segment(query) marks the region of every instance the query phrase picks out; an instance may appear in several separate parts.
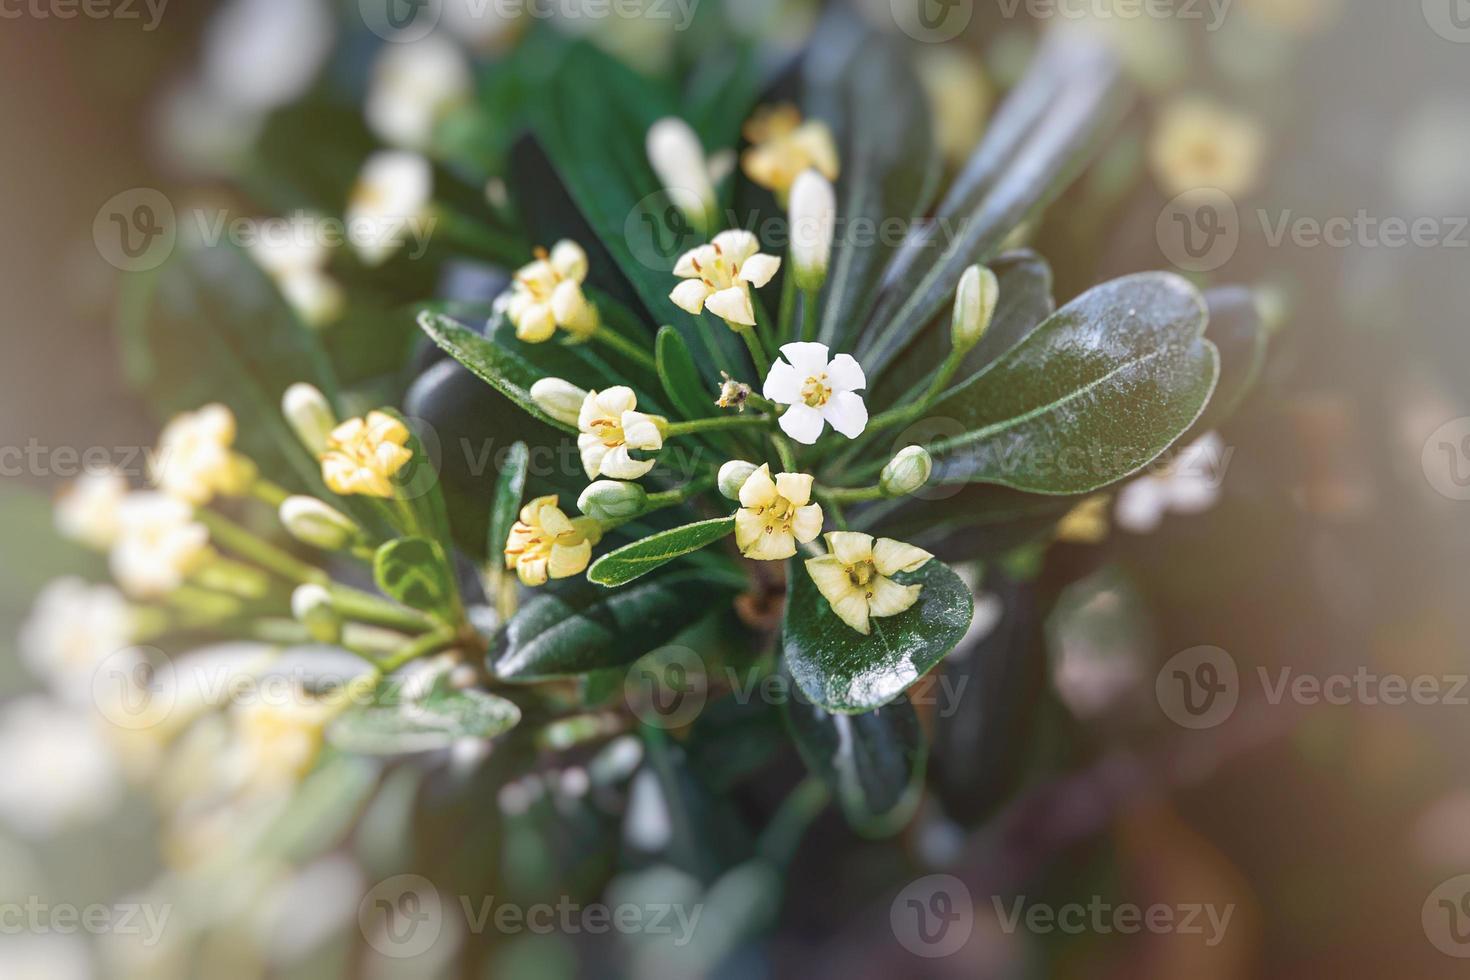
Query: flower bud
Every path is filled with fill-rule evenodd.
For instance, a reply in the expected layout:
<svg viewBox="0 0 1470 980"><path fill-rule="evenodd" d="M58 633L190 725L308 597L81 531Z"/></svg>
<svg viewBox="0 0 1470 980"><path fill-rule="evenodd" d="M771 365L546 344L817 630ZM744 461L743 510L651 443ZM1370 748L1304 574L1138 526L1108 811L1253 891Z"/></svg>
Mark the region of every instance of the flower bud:
<svg viewBox="0 0 1470 980"><path fill-rule="evenodd" d="M900 451L883 469L880 479L880 486L887 497L898 497L914 493L927 483L932 473L933 465L932 457L926 450L918 446L909 446Z"/></svg>
<svg viewBox="0 0 1470 980"><path fill-rule="evenodd" d="M956 294L952 326L952 342L955 349L961 351L969 351L979 343L988 329L994 316L999 294L998 280L992 271L976 264L965 271Z"/></svg>
<svg viewBox="0 0 1470 980"><path fill-rule="evenodd" d="M337 424L335 413L324 395L314 386L304 383L297 383L290 386L282 397L282 414L300 441L317 458L326 451L329 435Z"/></svg>
<svg viewBox="0 0 1470 980"><path fill-rule="evenodd" d="M722 466L718 475L718 487L722 495L732 500L738 500L740 491L748 479L758 468L754 464L741 460L731 460Z"/></svg>
<svg viewBox="0 0 1470 980"><path fill-rule="evenodd" d="M342 618L334 608L328 591L322 586L314 584L304 584L295 589L291 598L292 614L296 620L306 626L311 637L319 643L332 644L340 642L343 626Z"/></svg>
<svg viewBox="0 0 1470 980"><path fill-rule="evenodd" d="M656 122L648 131L646 145L649 161L664 187L669 190L675 203L696 226L705 227L709 211L715 206L716 197L704 148L697 134L689 124L677 117L666 117Z"/></svg>
<svg viewBox="0 0 1470 980"><path fill-rule="evenodd" d="M303 496L293 496L286 499L279 507L279 517L286 530L296 539L311 546L328 551L342 550L358 539L362 531L351 518L315 498Z"/></svg>
<svg viewBox="0 0 1470 980"><path fill-rule="evenodd" d="M544 378L535 382L530 389L531 396L536 405L548 415L559 421L572 426L578 426L581 409L588 393L572 384L559 378Z"/></svg>
<svg viewBox="0 0 1470 980"><path fill-rule="evenodd" d="M603 522L616 522L637 516L645 508L647 493L639 484L609 480L599 480L587 487L579 497L578 506L583 514Z"/></svg>
<svg viewBox="0 0 1470 980"><path fill-rule="evenodd" d="M808 291L820 289L826 279L832 250L836 219L835 192L831 183L815 169L808 169L795 180L790 196L791 252L797 285Z"/></svg>

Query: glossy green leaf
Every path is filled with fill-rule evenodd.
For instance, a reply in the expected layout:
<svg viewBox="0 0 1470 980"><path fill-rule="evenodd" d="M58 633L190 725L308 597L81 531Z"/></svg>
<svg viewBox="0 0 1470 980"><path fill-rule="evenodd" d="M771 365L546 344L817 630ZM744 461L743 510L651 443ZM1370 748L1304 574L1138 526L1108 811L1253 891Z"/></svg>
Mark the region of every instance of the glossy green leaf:
<svg viewBox="0 0 1470 980"><path fill-rule="evenodd" d="M554 418L542 411L531 398L530 387L544 376L521 353L487 338L447 315L431 311L423 311L418 318L419 327L440 347L473 373L538 420L567 432L576 432L575 427Z"/></svg>
<svg viewBox="0 0 1470 980"><path fill-rule="evenodd" d="M973 615L972 592L948 566L934 559L914 573L900 573L894 580L924 586L915 605L897 616L873 619L871 635L863 636L838 618L801 564L792 565L783 640L785 660L796 684L815 704L832 712L857 715L890 703L931 670L964 636Z"/></svg>
<svg viewBox="0 0 1470 980"><path fill-rule="evenodd" d="M1219 374L1216 347L1202 337L1207 315L1202 297L1184 280L1169 273L1144 273L1098 286L1058 312L1008 353L965 384L951 391L926 413L927 418L944 420L957 434L940 438L929 447L935 458L935 483L993 483L1036 494L1084 494L1116 482L1146 467L1191 427L1209 400Z"/></svg>
<svg viewBox="0 0 1470 980"><path fill-rule="evenodd" d="M491 562L496 562L500 557L524 501L529 462L529 450L525 443L518 442L512 446L503 463L497 482L491 510L490 528L487 545L487 554Z"/></svg>
<svg viewBox="0 0 1470 980"><path fill-rule="evenodd" d="M792 698L785 703L788 725L797 748L809 770L824 780L851 826L862 835L881 838L898 832L910 821L920 802L928 749L919 716L907 698L899 698L877 710L857 715L833 714L802 699Z"/></svg>
<svg viewBox="0 0 1470 980"><path fill-rule="evenodd" d="M741 586L734 579L677 572L611 591L588 583L575 583L561 592L542 591L524 605L498 637L488 657L495 676L505 681L530 682L573 676L612 667L624 667L662 645L713 611Z"/></svg>
<svg viewBox="0 0 1470 980"><path fill-rule="evenodd" d="M733 533L735 524L733 516L679 527L650 536L609 553L596 561L588 571L588 578L595 583L610 587L624 585L652 572L676 559L701 549Z"/></svg>
<svg viewBox="0 0 1470 980"><path fill-rule="evenodd" d="M696 419L708 416L714 400L704 383L687 345L681 335L673 327L665 326L657 334L656 353L659 376L668 399L683 419Z"/></svg>
<svg viewBox="0 0 1470 980"><path fill-rule="evenodd" d="M510 701L495 695L475 690L445 690L437 689L423 701L404 704L363 706L344 713L328 727L328 739L344 752L366 755L401 755L447 748L459 739L492 739L514 728L521 719L520 709Z"/></svg>
<svg viewBox="0 0 1470 980"><path fill-rule="evenodd" d="M432 613L446 619L455 618L459 600L457 590L443 551L438 543L425 538L409 537L388 542L379 548L374 559L374 574L377 585L385 594L409 607Z"/></svg>
<svg viewBox="0 0 1470 980"><path fill-rule="evenodd" d="M430 537L440 546L443 555L452 557L454 548L447 508L441 485L442 446L437 445L432 453L419 434L427 430L435 440L438 435L418 420L409 418L395 408L386 407L380 410L399 420L410 432L405 446L412 454L410 460L393 478L398 494L416 525L412 530Z"/></svg>

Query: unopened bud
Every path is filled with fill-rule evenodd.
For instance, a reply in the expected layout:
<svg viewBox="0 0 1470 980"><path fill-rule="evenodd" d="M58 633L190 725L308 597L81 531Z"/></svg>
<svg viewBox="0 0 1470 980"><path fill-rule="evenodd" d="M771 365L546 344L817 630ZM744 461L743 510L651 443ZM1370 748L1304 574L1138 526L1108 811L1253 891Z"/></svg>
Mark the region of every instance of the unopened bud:
<svg viewBox="0 0 1470 980"><path fill-rule="evenodd" d="M646 504L647 493L639 484L609 480L599 480L587 487L579 497L578 506L582 513L599 521L608 522L622 521L636 516L642 512Z"/></svg>
<svg viewBox="0 0 1470 980"><path fill-rule="evenodd" d="M535 382L530 389L531 396L536 405L549 416L559 421L572 426L578 425L581 408L589 392L558 378L544 378Z"/></svg>
<svg viewBox="0 0 1470 980"><path fill-rule="evenodd" d="M718 475L718 487L722 495L732 500L738 500L741 489L749 478L758 468L754 464L741 460L731 460L722 466Z"/></svg>
<svg viewBox="0 0 1470 980"><path fill-rule="evenodd" d="M358 539L361 533L359 526L346 515L315 498L303 496L293 496L287 498L279 507L279 517L286 530L296 539L311 546L328 551L342 550Z"/></svg>
<svg viewBox="0 0 1470 980"><path fill-rule="evenodd" d="M918 446L909 446L900 451L883 469L880 479L880 486L887 497L898 497L914 493L927 483L932 473L933 465L932 457L926 450Z"/></svg>
<svg viewBox="0 0 1470 980"><path fill-rule="evenodd" d="M292 614L296 620L306 626L311 637L319 643L332 644L340 642L343 626L342 618L333 606L329 592L322 586L314 584L304 584L295 589L291 598Z"/></svg>
<svg viewBox="0 0 1470 980"><path fill-rule="evenodd" d="M987 268L975 264L965 271L957 290L952 325L952 342L955 350L968 351L978 344L988 329L994 316L999 296L999 285L995 274Z"/></svg>
<svg viewBox="0 0 1470 980"><path fill-rule="evenodd" d="M800 174L793 185L790 198L791 250L797 285L807 291L820 289L826 279L835 235L836 211L835 192L831 183L815 169L809 169Z"/></svg>
<svg viewBox="0 0 1470 980"><path fill-rule="evenodd" d="M315 456L320 456L327 451L328 436L338 424L335 414L330 404L320 390L310 384L298 383L290 386L283 395L281 412L299 440Z"/></svg>
<svg viewBox="0 0 1470 980"><path fill-rule="evenodd" d="M716 196L711 177L710 166L698 135L688 123L676 117L666 117L656 122L647 132L646 149L651 166L677 206L697 225L704 226L709 211L714 205Z"/></svg>

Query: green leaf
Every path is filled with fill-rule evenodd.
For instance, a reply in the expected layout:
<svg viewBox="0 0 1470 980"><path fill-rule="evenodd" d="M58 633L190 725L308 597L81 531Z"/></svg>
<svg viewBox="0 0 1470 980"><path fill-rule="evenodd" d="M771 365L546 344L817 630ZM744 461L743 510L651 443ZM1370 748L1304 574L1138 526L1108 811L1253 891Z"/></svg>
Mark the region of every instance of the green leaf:
<svg viewBox="0 0 1470 980"><path fill-rule="evenodd" d="M494 676L506 681L527 682L574 676L612 667L626 667L702 619L741 587L733 578L702 576L681 572L649 580L611 592L594 584L578 583L561 593L543 592L526 604L504 629L489 655Z"/></svg>
<svg viewBox="0 0 1470 980"><path fill-rule="evenodd" d="M575 427L554 418L542 411L531 398L530 387L544 376L520 353L491 340L444 314L426 310L420 313L417 324L441 349L538 420L567 432L576 432Z"/></svg>
<svg viewBox="0 0 1470 980"><path fill-rule="evenodd" d="M399 497L411 512L417 525L415 530L430 535L438 543L444 556L453 556L454 549L447 509L441 484L441 447L436 445L434 454L430 452L418 433L426 428L421 422L407 417L395 408L388 407L380 410L399 420L408 429L409 437L405 445L412 455L407 464L393 478ZM430 430L431 435L437 439L437 434Z"/></svg>
<svg viewBox="0 0 1470 980"><path fill-rule="evenodd" d="M521 719L521 710L509 700L482 691L441 689L437 687L429 697L419 702L395 705L373 705L350 710L335 720L327 731L328 739L342 751L365 755L400 755L443 749L464 738L488 740L503 734L516 726Z"/></svg>
<svg viewBox="0 0 1470 980"><path fill-rule="evenodd" d="M1210 398L1219 373L1215 346L1203 338L1207 310L1198 292L1180 277L1163 273L1147 273L1119 279L1095 288L1059 311L998 361L944 397L925 414L929 420L944 419L961 432L934 442L935 483L992 483L1034 493L1054 495L1087 493L1116 482L1146 467L1193 425Z"/></svg>
<svg viewBox="0 0 1470 980"><path fill-rule="evenodd" d="M671 326L663 326L657 335L656 350L658 372L665 392L670 402L684 420L708 417L713 400L701 378L697 367L682 336Z"/></svg>
<svg viewBox="0 0 1470 980"><path fill-rule="evenodd" d="M921 801L928 746L918 715L907 698L900 698L877 710L859 715L833 714L794 696L786 702L787 723L797 748L808 769L826 783L847 819L857 832L869 837L886 837L898 832L909 822Z"/></svg>
<svg viewBox="0 0 1470 980"><path fill-rule="evenodd" d="M735 522L733 516L686 525L656 534L620 548L598 559L587 572L589 580L608 587L624 585L637 579L680 557L699 550L733 533Z"/></svg>
<svg viewBox="0 0 1470 980"><path fill-rule="evenodd" d="M513 445L504 462L497 481L492 505L487 546L487 554L491 562L495 562L505 547L512 527L517 519L524 498L529 462L529 450L525 443L519 442Z"/></svg>
<svg viewBox="0 0 1470 980"><path fill-rule="evenodd" d="M923 586L915 605L897 616L872 619L872 634L864 636L838 618L803 566L792 566L783 641L785 660L798 687L818 706L837 713L860 714L889 704L932 669L964 637L973 615L973 597L968 587L948 566L933 559L915 573L900 573L894 581Z"/></svg>
<svg viewBox="0 0 1470 980"><path fill-rule="evenodd" d="M388 542L379 548L374 559L374 575L378 586L385 594L409 607L432 613L449 621L457 618L459 600L457 590L443 550L438 543L425 538L410 537Z"/></svg>
<svg viewBox="0 0 1470 980"><path fill-rule="evenodd" d="M1195 427L1197 432L1203 433L1225 421L1235 412L1256 383L1265 365L1269 338L1253 291L1245 287L1233 286L1208 290L1204 295L1209 311L1209 324L1204 335L1218 348L1220 359L1220 379L1209 406Z"/></svg>

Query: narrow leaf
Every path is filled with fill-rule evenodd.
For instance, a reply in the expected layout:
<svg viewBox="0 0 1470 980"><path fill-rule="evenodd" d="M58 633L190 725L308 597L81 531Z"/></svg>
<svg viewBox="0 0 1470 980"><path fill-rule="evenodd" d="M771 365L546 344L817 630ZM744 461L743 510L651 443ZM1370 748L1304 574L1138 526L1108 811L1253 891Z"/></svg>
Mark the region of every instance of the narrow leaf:
<svg viewBox="0 0 1470 980"><path fill-rule="evenodd" d="M733 516L687 525L659 533L618 549L602 557L589 568L588 579L599 584L610 587L627 584L678 558L699 550L733 533L735 522Z"/></svg>

